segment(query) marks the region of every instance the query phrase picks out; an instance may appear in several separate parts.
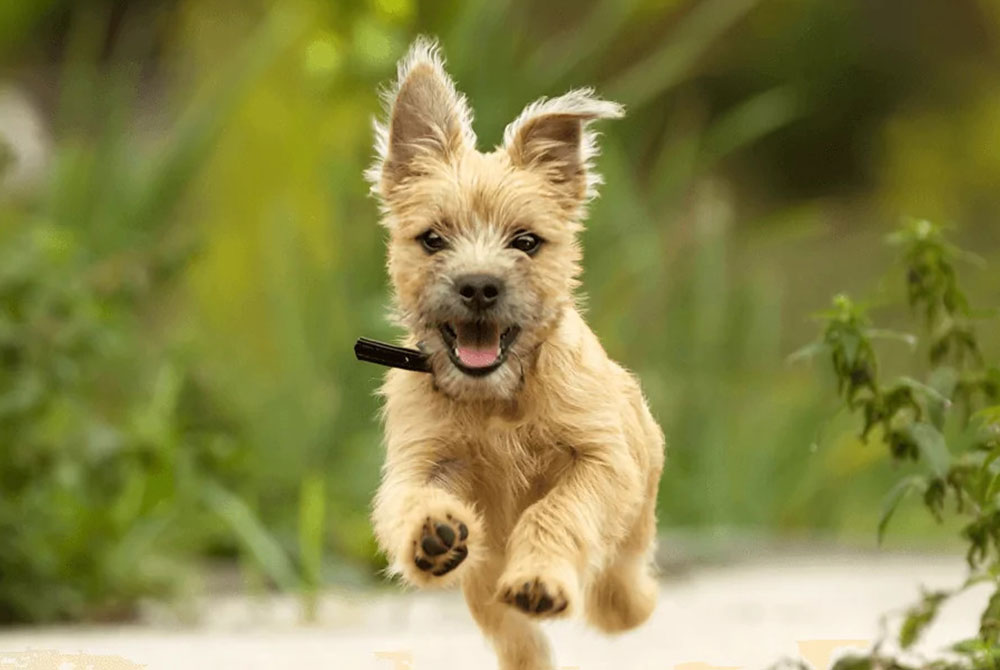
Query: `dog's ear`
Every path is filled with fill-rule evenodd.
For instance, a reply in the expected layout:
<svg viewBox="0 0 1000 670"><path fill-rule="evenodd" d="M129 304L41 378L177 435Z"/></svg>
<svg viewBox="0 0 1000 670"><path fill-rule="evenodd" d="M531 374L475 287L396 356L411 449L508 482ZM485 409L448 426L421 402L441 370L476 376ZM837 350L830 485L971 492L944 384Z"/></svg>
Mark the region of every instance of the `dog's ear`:
<svg viewBox="0 0 1000 670"><path fill-rule="evenodd" d="M418 37L397 67L397 81L382 94L388 115L386 123L375 121L376 148L376 163L365 173L375 193L385 198L398 186L411 177L425 172L429 161L448 160L464 149L474 147L476 139L471 127L471 113L464 97L458 93L445 68L437 43L425 37Z"/></svg>
<svg viewBox="0 0 1000 670"><path fill-rule="evenodd" d="M596 139L597 135L591 128L592 122L598 119L623 117L624 109L621 105L596 98L592 89L577 89L557 98L539 100L528 106L504 131L504 147L513 163L520 167L541 172L556 190L567 198L570 207L576 207L594 196L601 179L593 170L591 159L597 154Z"/></svg>

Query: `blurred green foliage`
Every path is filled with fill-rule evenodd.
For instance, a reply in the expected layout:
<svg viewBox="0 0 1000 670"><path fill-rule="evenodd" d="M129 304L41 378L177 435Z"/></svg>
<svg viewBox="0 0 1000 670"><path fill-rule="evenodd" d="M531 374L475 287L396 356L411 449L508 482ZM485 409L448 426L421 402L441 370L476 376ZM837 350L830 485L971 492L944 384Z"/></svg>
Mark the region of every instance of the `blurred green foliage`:
<svg viewBox="0 0 1000 670"><path fill-rule="evenodd" d="M847 540L876 526L880 494L893 476L885 459L859 443L846 416L832 420L822 383L782 361L809 326L799 316L835 288L862 289L874 281L883 258L871 248L886 214L904 211L961 222L964 237L987 257L1000 249L1000 167L989 143L1000 123L1000 94L989 69L1000 62L1000 11L993 0L911 1L830 3L825 0L446 1L204 0L49 2L0 4L0 50L6 78L32 95L52 136L51 154L34 188L0 193L0 621L128 616L140 600L188 584L204 557L238 558L251 581L303 592L307 608L318 588L333 581L369 579L379 565L367 517L381 459L376 391L381 371L354 362L350 345L358 335L389 338L382 234L360 173L372 157L370 119L378 110L376 91L416 33L438 34L459 87L471 98L482 147L495 145L504 127L530 100L587 84L629 106L629 118L604 129L599 167L607 180L585 233L588 318L612 355L639 373L671 446L659 508L664 525L710 530L735 526L771 534L830 534ZM984 274L968 288L974 296L1000 290L996 276ZM922 537L927 528L914 516L896 537ZM0 142L15 170L18 140L3 135Z"/></svg>

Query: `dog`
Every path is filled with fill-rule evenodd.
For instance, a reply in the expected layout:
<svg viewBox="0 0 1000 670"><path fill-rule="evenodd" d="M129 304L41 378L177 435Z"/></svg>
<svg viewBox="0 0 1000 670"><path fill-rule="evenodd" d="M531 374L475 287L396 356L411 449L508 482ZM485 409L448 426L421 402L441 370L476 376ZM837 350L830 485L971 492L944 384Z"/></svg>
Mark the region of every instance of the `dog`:
<svg viewBox="0 0 1000 670"><path fill-rule="evenodd" d="M624 109L584 88L532 103L506 128L501 146L489 153L477 152L470 108L445 70L437 43L419 37L399 64L396 83L384 93L386 119L376 122L376 161L366 173L389 236L387 266L394 293L395 317L408 333L405 344L421 348L428 358L432 374L390 369L381 390L386 451L381 483L373 503L372 526L392 572L416 587L445 587L460 583L472 615L494 647L502 670L539 670L553 668L549 647L538 621L581 613L594 627L611 634L641 625L653 612L658 591L653 569L656 495L664 460L664 439L634 376L610 359L582 317L577 301L581 254L578 234L600 179L591 165L596 149L593 121L623 117Z"/></svg>

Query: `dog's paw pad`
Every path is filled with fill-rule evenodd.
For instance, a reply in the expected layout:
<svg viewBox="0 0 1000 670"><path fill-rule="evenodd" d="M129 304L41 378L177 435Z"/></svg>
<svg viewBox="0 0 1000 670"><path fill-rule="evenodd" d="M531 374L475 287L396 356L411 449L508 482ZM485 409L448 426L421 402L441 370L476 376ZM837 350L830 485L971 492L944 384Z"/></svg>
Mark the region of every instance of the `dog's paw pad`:
<svg viewBox="0 0 1000 670"><path fill-rule="evenodd" d="M414 563L419 570L430 573L435 576L443 576L458 567L468 557L468 549L465 543L469 534L467 525L448 514L444 520L438 520L428 517L422 526L419 538L414 544Z"/></svg>
<svg viewBox="0 0 1000 670"><path fill-rule="evenodd" d="M525 581L516 586L503 588L499 598L505 603L515 607L526 614L543 617L548 616L557 616L563 613L569 606L569 601L562 588L553 584L548 584L541 578L536 578L532 580Z"/></svg>

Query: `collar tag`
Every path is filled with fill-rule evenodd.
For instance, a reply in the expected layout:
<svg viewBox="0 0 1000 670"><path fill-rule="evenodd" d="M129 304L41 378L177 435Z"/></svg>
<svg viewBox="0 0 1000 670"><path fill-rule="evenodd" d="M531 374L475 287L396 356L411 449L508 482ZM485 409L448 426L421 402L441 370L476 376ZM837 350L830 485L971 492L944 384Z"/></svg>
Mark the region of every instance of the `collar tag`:
<svg viewBox="0 0 1000 670"><path fill-rule="evenodd" d="M359 361L375 363L381 365L419 372L431 372L429 356L420 350L402 347L367 338L359 338L356 342L354 348L355 356Z"/></svg>

